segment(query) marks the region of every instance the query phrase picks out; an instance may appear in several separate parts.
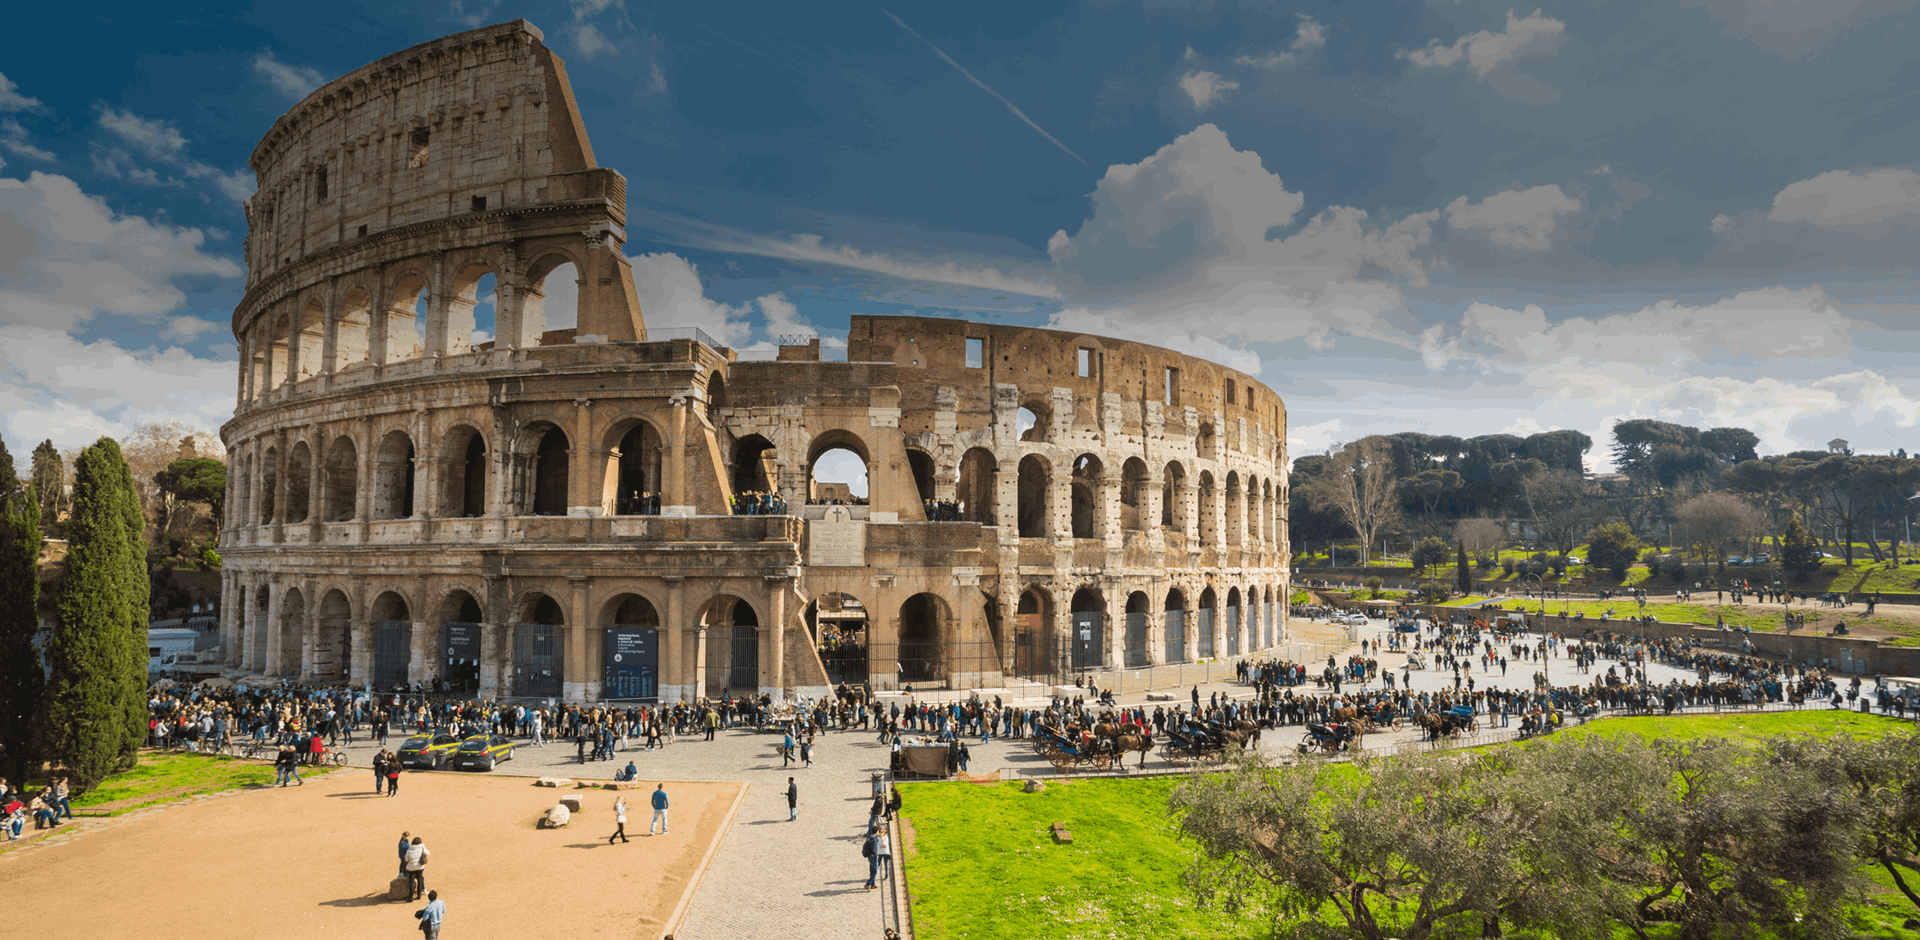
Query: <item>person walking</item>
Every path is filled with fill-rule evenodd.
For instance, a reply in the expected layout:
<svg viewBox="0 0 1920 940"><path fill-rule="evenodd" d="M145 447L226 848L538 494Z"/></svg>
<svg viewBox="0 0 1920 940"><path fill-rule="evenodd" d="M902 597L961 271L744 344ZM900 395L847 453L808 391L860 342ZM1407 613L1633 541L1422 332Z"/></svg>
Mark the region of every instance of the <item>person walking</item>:
<svg viewBox="0 0 1920 940"><path fill-rule="evenodd" d="M397 795L398 788L401 775L401 767L400 762L396 755L389 754L385 769L387 785L387 796L391 797Z"/></svg>
<svg viewBox="0 0 1920 940"><path fill-rule="evenodd" d="M607 838L610 846L617 837L623 843L630 841L625 835L624 828L627 821L627 804L623 796L617 798L614 806L617 828L615 833Z"/></svg>
<svg viewBox="0 0 1920 940"><path fill-rule="evenodd" d="M656 788L651 797L651 805L653 809L653 816L649 826L649 837L653 834L654 823L659 825L661 834L668 834L668 815L669 800L663 783L658 783Z"/></svg>
<svg viewBox="0 0 1920 940"><path fill-rule="evenodd" d="M885 829L871 837L873 841L873 854L870 859L870 877L864 888L871 890L876 887L876 878L884 870L889 877L891 876L891 853L890 840Z"/></svg>
<svg viewBox="0 0 1920 940"><path fill-rule="evenodd" d="M428 903L418 914L421 929L426 940L437 940L445 914L445 904L438 898L437 891L427 893Z"/></svg>
<svg viewBox="0 0 1920 940"><path fill-rule="evenodd" d="M794 777L790 776L788 786L786 790L786 796L789 807L789 821L795 821L797 817L797 785Z"/></svg>
<svg viewBox="0 0 1920 940"><path fill-rule="evenodd" d="M427 863L431 853L422 843L421 837L413 837L406 851L404 868L410 884L411 900L419 900L424 892L424 868Z"/></svg>

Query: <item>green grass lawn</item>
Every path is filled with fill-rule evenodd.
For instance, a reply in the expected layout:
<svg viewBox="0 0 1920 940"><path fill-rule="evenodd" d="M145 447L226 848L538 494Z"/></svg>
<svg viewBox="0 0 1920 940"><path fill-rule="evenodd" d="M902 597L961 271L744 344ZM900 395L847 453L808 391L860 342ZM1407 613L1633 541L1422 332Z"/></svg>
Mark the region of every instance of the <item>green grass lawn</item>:
<svg viewBox="0 0 1920 940"><path fill-rule="evenodd" d="M109 777L93 789L71 800L75 814L81 816L114 816L159 803L199 794L272 784L275 772L270 764L232 758L183 753L142 752L137 765L129 771ZM43 780L32 783L35 787L45 784Z"/></svg>
<svg viewBox="0 0 1920 940"><path fill-rule="evenodd" d="M1024 794L1018 784L902 783L903 813L915 833L912 853L904 853L904 866L913 892L916 931L932 940L1058 938L1250 938L1271 936L1264 911L1228 914L1197 909L1181 878L1193 849L1179 840L1165 806L1180 777L1049 782L1044 793ZM1887 734L1909 726L1906 722L1854 712L1809 709L1801 712L1608 719L1564 730L1560 734L1637 734L1658 738L1718 736L1749 741L1794 734L1825 736ZM1866 937L1904 937L1900 924L1916 912L1876 865L1867 872L1879 888L1855 909L1853 928ZM1073 833L1073 845L1056 844L1047 829L1060 821Z"/></svg>

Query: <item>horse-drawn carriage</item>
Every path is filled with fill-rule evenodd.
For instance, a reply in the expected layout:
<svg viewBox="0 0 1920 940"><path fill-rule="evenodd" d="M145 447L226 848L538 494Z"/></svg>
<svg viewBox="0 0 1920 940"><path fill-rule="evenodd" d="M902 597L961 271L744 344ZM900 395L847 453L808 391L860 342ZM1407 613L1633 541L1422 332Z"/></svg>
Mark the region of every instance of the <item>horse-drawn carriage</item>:
<svg viewBox="0 0 1920 940"><path fill-rule="evenodd" d="M1328 724L1309 723L1303 736L1296 748L1302 754L1314 753L1331 754L1346 750L1355 745L1364 732L1353 722L1336 722Z"/></svg>
<svg viewBox="0 0 1920 940"><path fill-rule="evenodd" d="M1463 732L1477 733L1480 729L1471 706L1459 705L1440 712L1430 713L1417 720L1429 740L1438 740L1444 737L1453 737Z"/></svg>
<svg viewBox="0 0 1920 940"><path fill-rule="evenodd" d="M1242 720L1230 725L1219 721L1197 721L1188 718L1177 727L1168 727L1167 741L1163 748L1163 755L1169 762L1212 762L1221 760L1228 746L1244 747L1257 742L1260 729L1254 722Z"/></svg>
<svg viewBox="0 0 1920 940"><path fill-rule="evenodd" d="M1061 771L1070 771L1086 767L1098 770L1107 770L1124 755L1117 738L1093 734L1087 731L1062 733L1048 726L1043 725L1037 729L1033 742L1034 750Z"/></svg>

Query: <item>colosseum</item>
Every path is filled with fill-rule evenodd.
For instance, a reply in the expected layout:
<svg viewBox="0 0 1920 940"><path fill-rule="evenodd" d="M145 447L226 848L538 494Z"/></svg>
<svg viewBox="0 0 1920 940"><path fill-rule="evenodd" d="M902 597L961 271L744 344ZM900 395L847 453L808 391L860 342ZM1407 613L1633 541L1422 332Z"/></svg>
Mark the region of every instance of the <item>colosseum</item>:
<svg viewBox="0 0 1920 940"><path fill-rule="evenodd" d="M893 688L995 688L1089 673L1101 687L1182 684L1197 673L1282 644L1286 635L1285 411L1277 395L1242 373L1164 349L1089 335L924 317L853 316L843 361L823 359L817 339L750 361L695 329L648 331L625 255L626 180L596 162L562 63L531 24L519 20L422 43L329 82L279 118L251 155L259 192L248 204L247 290L231 321L241 350L235 415L222 429L232 470L223 546L222 650L233 673L382 689L427 683L487 698L675 701L729 693L815 695L843 682ZM864 500L814 478L817 461L842 449L866 466ZM548 324L547 292L577 297L572 326ZM492 330L475 322L491 295Z"/></svg>

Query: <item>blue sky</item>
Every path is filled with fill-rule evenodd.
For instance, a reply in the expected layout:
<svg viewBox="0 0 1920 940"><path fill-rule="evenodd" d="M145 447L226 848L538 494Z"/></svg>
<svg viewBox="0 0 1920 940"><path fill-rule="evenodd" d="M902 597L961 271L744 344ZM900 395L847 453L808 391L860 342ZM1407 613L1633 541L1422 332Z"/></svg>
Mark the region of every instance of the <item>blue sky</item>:
<svg viewBox="0 0 1920 940"><path fill-rule="evenodd" d="M160 419L214 429L231 414L236 352L227 322L240 291L248 153L275 118L317 84L403 47L463 29L525 16L564 58L600 162L629 177L629 243L650 326L697 325L753 354L774 337L817 332L830 346L855 313L914 313L1085 330L1164 344L1252 371L1287 400L1295 455L1368 433L1413 429L1464 435L1576 428L1603 442L1613 421L1634 416L1750 428L1776 453L1846 436L1862 451L1920 450L1920 333L1914 329L1920 241L1920 68L1915 3L1883 0L1670 0L1519 5L1471 0L1391 3L1129 2L903 5L436 2L417 5L39 5L9 13L13 42L0 68L0 432L17 455L48 436L64 448Z"/></svg>

